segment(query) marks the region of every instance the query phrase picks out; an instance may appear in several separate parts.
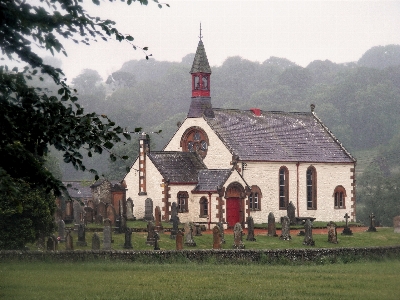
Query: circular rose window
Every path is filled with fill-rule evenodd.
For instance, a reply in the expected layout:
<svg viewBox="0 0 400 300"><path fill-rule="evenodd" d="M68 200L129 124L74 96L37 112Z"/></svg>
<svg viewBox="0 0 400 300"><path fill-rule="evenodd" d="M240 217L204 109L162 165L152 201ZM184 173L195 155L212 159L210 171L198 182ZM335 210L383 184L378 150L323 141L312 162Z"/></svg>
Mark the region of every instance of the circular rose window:
<svg viewBox="0 0 400 300"><path fill-rule="evenodd" d="M192 127L188 129L187 129L183 135L181 141L181 146L183 151L188 152L196 152L203 158L207 155L208 145L209 145L208 138L205 132L201 128L197 127Z"/></svg>

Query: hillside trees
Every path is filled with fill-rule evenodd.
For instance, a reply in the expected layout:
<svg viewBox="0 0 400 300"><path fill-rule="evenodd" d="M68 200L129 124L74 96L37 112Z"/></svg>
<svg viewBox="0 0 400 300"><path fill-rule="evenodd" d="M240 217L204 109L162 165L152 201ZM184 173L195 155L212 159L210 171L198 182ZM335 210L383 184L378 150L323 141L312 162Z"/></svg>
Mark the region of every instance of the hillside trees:
<svg viewBox="0 0 400 300"><path fill-rule="evenodd" d="M76 169L87 170L82 160L84 154L90 157L94 153L109 151L117 143L121 142L123 138L130 139L129 135L105 115L99 115L95 113L85 113L79 102L74 90L69 87L63 78L64 74L61 69L46 63L41 56L39 50L43 49L53 54L60 53L67 54L62 44L62 39L71 39L77 43L89 44L99 39L133 42L133 37L119 32L113 21L93 17L86 13L77 0L41 0L33 3L22 0L0 0L0 44L3 61L6 57L10 61L0 66L0 160L0 219L12 219L25 218L26 227L33 230L29 235L27 229L12 237L25 241L42 230L46 233L51 232L51 219L54 203L51 194L60 195L64 188L61 182L43 165L50 146L63 153L64 162L71 163ZM32 84L38 79L43 81L46 76L52 79L57 87L57 95ZM29 209L24 197L39 198L45 202L38 206L43 214L34 215ZM26 65L23 69L7 66L10 64L15 65L12 60ZM0 229L0 237L4 237L3 231L10 229L2 223ZM110 160L116 160L116 156L110 151ZM137 0L141 4L147 4L148 0ZM92 168L90 171L98 178L96 171ZM93 0L94 4L100 5L99 0ZM135 0L128 0L126 4L130 4ZM19 241L13 245L22 245Z"/></svg>

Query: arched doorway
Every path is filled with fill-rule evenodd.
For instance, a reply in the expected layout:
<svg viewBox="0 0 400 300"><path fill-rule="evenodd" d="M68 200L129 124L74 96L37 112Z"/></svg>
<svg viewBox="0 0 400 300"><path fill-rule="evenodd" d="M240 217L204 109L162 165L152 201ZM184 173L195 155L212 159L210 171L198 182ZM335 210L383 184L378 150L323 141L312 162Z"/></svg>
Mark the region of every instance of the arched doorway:
<svg viewBox="0 0 400 300"><path fill-rule="evenodd" d="M243 223L243 200L245 197L245 191L242 185L238 181L230 184L227 188L225 193L226 203L226 219L229 228L233 227L237 223Z"/></svg>

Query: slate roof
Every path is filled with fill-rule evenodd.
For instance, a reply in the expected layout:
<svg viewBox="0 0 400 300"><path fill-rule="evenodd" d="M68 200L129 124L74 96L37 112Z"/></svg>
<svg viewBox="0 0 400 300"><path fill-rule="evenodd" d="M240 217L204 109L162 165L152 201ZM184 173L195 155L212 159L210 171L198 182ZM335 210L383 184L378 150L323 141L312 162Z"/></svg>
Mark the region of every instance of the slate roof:
<svg viewBox="0 0 400 300"><path fill-rule="evenodd" d="M190 73L200 73L198 72L211 74L211 71L205 50L202 40L200 40L198 44L192 67Z"/></svg>
<svg viewBox="0 0 400 300"><path fill-rule="evenodd" d="M158 152L151 152L147 155L159 171L165 180L167 180L171 183L198 183L198 173L200 170L207 169L202 160L197 153L190 152L168 151L162 151Z"/></svg>
<svg viewBox="0 0 400 300"><path fill-rule="evenodd" d="M67 188L69 194L71 198L92 198L92 194L90 186L85 186L79 181L65 181L63 183ZM67 186L67 185L71 185L71 187L67 187Z"/></svg>
<svg viewBox="0 0 400 300"><path fill-rule="evenodd" d="M238 155L240 160L249 161L316 162L329 162L340 163L355 162L355 159L346 150L327 128L312 112L304 113L273 112L261 111L261 116L255 116L253 112L249 110L241 110L213 109L215 118L205 118L208 123L220 138L232 154Z"/></svg>
<svg viewBox="0 0 400 300"><path fill-rule="evenodd" d="M215 192L217 191L217 187L222 187L229 177L232 172L232 169L210 169L206 170L200 170L198 174L198 183L194 190L194 191L205 192Z"/></svg>

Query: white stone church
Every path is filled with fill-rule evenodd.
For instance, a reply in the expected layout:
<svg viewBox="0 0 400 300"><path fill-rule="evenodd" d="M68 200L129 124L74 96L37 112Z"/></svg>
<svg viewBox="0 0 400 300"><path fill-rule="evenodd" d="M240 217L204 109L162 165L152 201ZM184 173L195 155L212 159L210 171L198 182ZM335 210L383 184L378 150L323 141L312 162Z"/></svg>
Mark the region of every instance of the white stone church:
<svg viewBox="0 0 400 300"><path fill-rule="evenodd" d="M152 152L148 135L142 134L140 138L140 154L124 179L127 187L126 196L134 201L134 216L139 219L143 218L145 213L145 199L152 199L154 207L159 206L162 212L162 220L170 220L171 204L176 201L181 222L189 221L209 225L222 222L228 227L233 227L238 221L244 225L247 217L252 216L255 223L267 223L268 213L273 212L276 219L287 215L287 206L291 201L296 208L296 217L307 217L314 218L318 221L343 221L346 213L351 217L350 221L355 221L356 215L355 186L355 170L356 160L343 146L315 114L313 104L310 112L271 112L253 108L247 110L225 109L213 108L210 94L211 72L203 43L200 38L191 71L192 81L192 93L190 109L185 120L162 151Z"/></svg>

